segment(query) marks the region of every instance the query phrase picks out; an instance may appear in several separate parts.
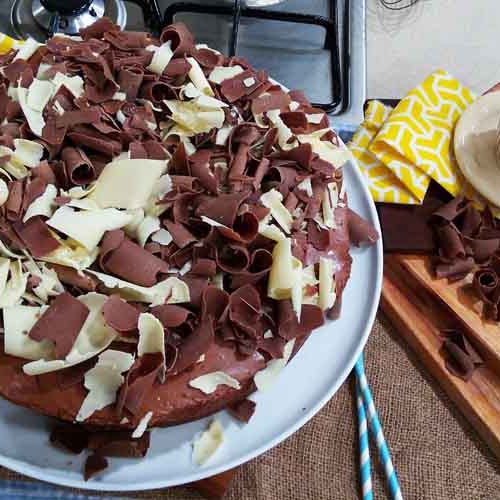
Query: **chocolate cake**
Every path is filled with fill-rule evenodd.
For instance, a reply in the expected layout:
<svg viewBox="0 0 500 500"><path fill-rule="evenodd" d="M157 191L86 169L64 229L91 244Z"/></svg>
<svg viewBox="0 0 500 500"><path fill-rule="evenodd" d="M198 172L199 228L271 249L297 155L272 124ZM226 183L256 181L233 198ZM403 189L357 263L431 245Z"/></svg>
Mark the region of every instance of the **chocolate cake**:
<svg viewBox="0 0 500 500"><path fill-rule="evenodd" d="M285 91L241 57L229 58L195 41L183 23L166 27L158 40L146 33L124 32L105 18L73 37L57 35L42 45L31 39L0 57L0 306L3 312L3 347L0 357L0 395L14 403L57 418L95 428L135 429L141 421L150 426L172 425L203 417L228 406L245 421L249 419L255 405L241 402L252 390L265 388L325 317L337 318L351 266L349 244L373 243L378 236L371 226L349 209L340 169L348 157L322 109L314 108L300 91Z"/></svg>

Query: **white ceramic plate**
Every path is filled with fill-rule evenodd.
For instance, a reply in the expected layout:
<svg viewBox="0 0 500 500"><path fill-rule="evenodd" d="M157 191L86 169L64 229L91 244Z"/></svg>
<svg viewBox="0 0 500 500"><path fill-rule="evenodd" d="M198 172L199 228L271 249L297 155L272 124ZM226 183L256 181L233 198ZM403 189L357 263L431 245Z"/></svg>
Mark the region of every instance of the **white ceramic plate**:
<svg viewBox="0 0 500 500"><path fill-rule="evenodd" d="M103 474L87 482L83 481L82 473L85 454L76 456L52 447L48 441L50 421L0 398L0 464L23 474L61 485L90 489L119 491L151 489L188 483L225 471L258 456L279 443L296 431L317 413L335 393L351 371L368 338L378 306L382 279L382 244L380 240L375 246L362 249L352 249L353 263L351 277L344 293L341 317L336 321L330 321L313 333L270 390L264 393L256 393L252 397L257 403L256 412L249 424L241 425L224 412L217 414L224 428L225 442L205 467L198 467L191 462L191 444L195 435L206 427L210 418L174 427L152 430L151 447L146 458L141 460L110 458L110 466ZM380 229L374 204L353 159L343 168L350 206Z"/></svg>

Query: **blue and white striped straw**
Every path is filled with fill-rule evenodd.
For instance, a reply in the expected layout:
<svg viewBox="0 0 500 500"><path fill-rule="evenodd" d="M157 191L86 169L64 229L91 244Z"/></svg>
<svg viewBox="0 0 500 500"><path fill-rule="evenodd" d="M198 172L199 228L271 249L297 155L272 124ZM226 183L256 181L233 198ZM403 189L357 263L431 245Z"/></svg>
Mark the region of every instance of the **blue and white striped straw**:
<svg viewBox="0 0 500 500"><path fill-rule="evenodd" d="M361 484L362 500L373 500L371 472L371 466L368 433L367 420L362 397L358 382L356 381L356 396L358 415L359 446L360 456L360 470Z"/></svg>
<svg viewBox="0 0 500 500"><path fill-rule="evenodd" d="M383 465L392 500L403 500L402 494L395 470L393 466L390 454L374 404L373 397L365 374L363 362L363 355L361 354L355 365L355 371L369 423L372 432L375 437L377 447L380 459Z"/></svg>

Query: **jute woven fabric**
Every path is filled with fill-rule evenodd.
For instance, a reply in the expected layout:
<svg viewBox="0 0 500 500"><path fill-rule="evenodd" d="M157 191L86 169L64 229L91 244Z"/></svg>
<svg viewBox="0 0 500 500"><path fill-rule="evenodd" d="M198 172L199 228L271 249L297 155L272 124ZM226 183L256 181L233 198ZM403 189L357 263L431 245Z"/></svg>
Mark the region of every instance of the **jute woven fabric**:
<svg viewBox="0 0 500 500"><path fill-rule="evenodd" d="M366 371L399 477L405 500L489 500L500 499L500 466L473 429L439 387L425 372L422 365L380 313L365 352ZM322 411L297 433L277 447L240 468L227 495L227 500L346 500L359 498L357 431L352 381L347 381ZM202 498L197 492L183 487L116 495L155 500L198 500ZM371 456L376 467L373 472L375 499L387 498L383 472L380 468L375 448ZM0 469L0 479L27 479L5 469Z"/></svg>

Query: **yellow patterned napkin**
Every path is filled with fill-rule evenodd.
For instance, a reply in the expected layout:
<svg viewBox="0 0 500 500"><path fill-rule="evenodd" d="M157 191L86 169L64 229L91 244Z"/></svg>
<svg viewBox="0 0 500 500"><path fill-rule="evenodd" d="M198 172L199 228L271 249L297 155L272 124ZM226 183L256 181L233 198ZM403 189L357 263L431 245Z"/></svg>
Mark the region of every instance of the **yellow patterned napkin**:
<svg viewBox="0 0 500 500"><path fill-rule="evenodd" d="M392 111L391 107L385 105L379 101L373 100L368 103L363 123L347 145L356 159L361 170L365 175L369 189L375 201L381 201L405 204L420 204L423 198L415 196L389 167L377 158L369 149L370 144L380 130ZM415 187L420 187L424 194L429 182L428 176L410 164L405 166L407 172L414 180L410 184Z"/></svg>
<svg viewBox="0 0 500 500"><path fill-rule="evenodd" d="M421 203L432 178L453 195L457 195L465 186L453 156L452 133L457 120L474 98L473 94L445 71L439 70L432 74L404 98L388 116L386 120L374 120L378 124L370 129L370 124L365 120L349 146L366 174L374 199L378 201L410 204ZM376 108L378 118L389 111L385 106L383 111L379 111L383 103L377 103L372 106ZM370 119L372 112L369 105L366 118Z"/></svg>
<svg viewBox="0 0 500 500"><path fill-rule="evenodd" d="M20 42L4 34L0 33L0 54L3 54L7 52L13 47L15 43L19 43Z"/></svg>

